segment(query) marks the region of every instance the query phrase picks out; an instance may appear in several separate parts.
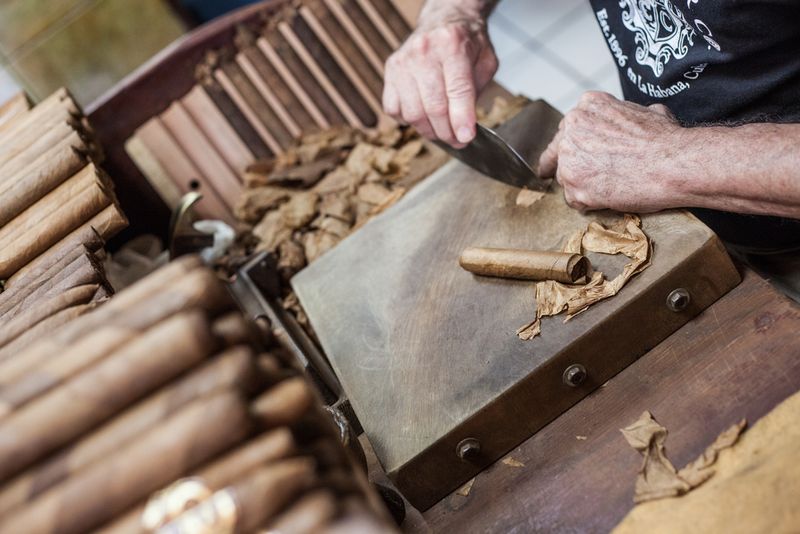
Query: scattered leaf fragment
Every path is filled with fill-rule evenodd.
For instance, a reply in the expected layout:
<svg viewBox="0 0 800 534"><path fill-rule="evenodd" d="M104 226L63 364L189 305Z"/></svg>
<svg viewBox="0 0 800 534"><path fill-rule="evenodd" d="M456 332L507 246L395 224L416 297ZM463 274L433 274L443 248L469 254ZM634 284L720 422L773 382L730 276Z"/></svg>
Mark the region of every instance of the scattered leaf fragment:
<svg viewBox="0 0 800 534"><path fill-rule="evenodd" d="M634 502L638 503L657 499L680 496L701 484L713 475L713 465L720 450L730 447L735 443L747 423L743 420L737 423L723 433L706 449L702 455L678 472L667 458L664 449L667 433L667 429L658 423L649 411L645 411L638 420L621 431L627 442L643 456L643 462L635 486Z"/></svg>
<svg viewBox="0 0 800 534"><path fill-rule="evenodd" d="M520 468L525 466L525 464L517 460L510 457L502 459L502 463L510 467Z"/></svg>
<svg viewBox="0 0 800 534"><path fill-rule="evenodd" d="M456 489L456 494L464 497L468 497L470 493L475 482L476 478L475 477L471 479L457 490Z"/></svg>
<svg viewBox="0 0 800 534"><path fill-rule="evenodd" d="M526 208L530 207L544 197L546 193L542 191L538 191L530 190L526 188L522 188L519 192L516 198L516 205L522 207Z"/></svg>
<svg viewBox="0 0 800 534"><path fill-rule="evenodd" d="M589 438L587 436L579 435L575 435L576 439L580 441L585 441Z"/></svg>

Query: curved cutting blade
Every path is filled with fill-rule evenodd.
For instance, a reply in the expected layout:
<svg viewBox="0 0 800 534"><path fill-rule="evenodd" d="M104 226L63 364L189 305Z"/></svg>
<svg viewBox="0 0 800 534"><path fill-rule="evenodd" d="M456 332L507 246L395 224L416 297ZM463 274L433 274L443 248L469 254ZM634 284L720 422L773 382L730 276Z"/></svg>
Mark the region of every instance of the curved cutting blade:
<svg viewBox="0 0 800 534"><path fill-rule="evenodd" d="M544 180L538 177L534 171L521 155L495 132L490 129L478 124L474 140L463 149L456 149L444 143L436 142L439 146L451 155L472 168L491 178L516 187L542 191L549 189L552 180Z"/></svg>

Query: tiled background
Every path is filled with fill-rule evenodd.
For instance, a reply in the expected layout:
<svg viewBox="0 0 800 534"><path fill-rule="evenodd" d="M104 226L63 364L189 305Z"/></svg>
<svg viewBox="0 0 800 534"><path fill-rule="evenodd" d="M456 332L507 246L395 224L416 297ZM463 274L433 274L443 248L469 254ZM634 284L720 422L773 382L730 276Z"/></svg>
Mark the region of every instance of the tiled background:
<svg viewBox="0 0 800 534"><path fill-rule="evenodd" d="M501 62L497 79L514 92L544 98L562 111L570 109L584 91L591 89L605 90L619 96L620 88L616 70L587 0L503 0L490 19L490 34ZM47 35L45 30L24 25L14 28L14 32L5 32L0 22L0 42L5 40L17 45L36 35L43 48L57 37ZM125 73L116 72L113 52L108 49L98 61L110 63L108 79L88 80L85 85L87 98L111 83L111 78ZM17 83L0 64L0 101L14 92ZM41 0L2 0L6 7L0 8L0 17L10 15L14 5L52 3ZM171 38L176 30L173 25L156 32ZM123 0L93 0L92 4L112 4ZM65 2L61 1L54 4L81 4L87 1L72 0ZM161 45L160 41L140 48L154 49ZM128 62L144 60L139 56L135 58L127 57ZM28 69L35 75L42 77L47 74ZM59 15L62 25L68 14ZM154 3L149 1L138 2L142 6ZM22 83L33 85L32 81L23 79ZM25 54L31 56L32 50Z"/></svg>
<svg viewBox="0 0 800 534"><path fill-rule="evenodd" d="M582 93L588 90L603 90L620 97L621 93L618 72L587 0L502 0L489 22L490 35L500 62L497 80L513 92L536 98L543 98L563 112L572 108Z"/></svg>

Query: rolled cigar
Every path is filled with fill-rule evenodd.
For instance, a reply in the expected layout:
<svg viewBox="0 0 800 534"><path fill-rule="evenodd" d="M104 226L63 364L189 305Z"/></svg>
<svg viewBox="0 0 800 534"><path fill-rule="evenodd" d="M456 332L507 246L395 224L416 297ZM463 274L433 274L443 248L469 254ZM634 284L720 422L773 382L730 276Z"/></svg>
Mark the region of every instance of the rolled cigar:
<svg viewBox="0 0 800 534"><path fill-rule="evenodd" d="M170 287L161 290L152 298L141 289L148 289L147 278L122 292L94 312L50 335L5 362L0 362L0 417L24 399L15 396L15 402L12 406L4 403L6 389L19 381L36 387L26 387L26 400L43 393L62 383L91 365L105 358L123 344L140 336L143 331L171 316L187 310L203 310L212 315L230 306L230 296L222 285L210 271L200 269L180 279ZM29 380L20 378L27 373L33 374ZM208 336L216 342L216 338L209 331ZM168 269L172 273L178 269Z"/></svg>
<svg viewBox="0 0 800 534"><path fill-rule="evenodd" d="M215 320L212 326L212 331L215 336L223 341L224 346L231 346L246 343L256 343L257 336L252 325L248 323L240 312L236 311L225 315Z"/></svg>
<svg viewBox="0 0 800 534"><path fill-rule="evenodd" d="M6 148L0 155L0 164L7 177L11 176L23 169L38 158L53 146L81 128L79 123L70 118L43 128L32 128L27 130L14 139L11 147Z"/></svg>
<svg viewBox="0 0 800 534"><path fill-rule="evenodd" d="M4 147L9 140L13 140L24 128L39 124L51 117L58 114L58 109L63 109L73 116L81 115L78 107L67 90L62 88L53 93L26 113L18 115L11 120L0 127L0 151Z"/></svg>
<svg viewBox="0 0 800 534"><path fill-rule="evenodd" d="M236 392L223 392L193 402L160 424L92 466L59 484L30 503L9 514L0 526L0 534L82 534L102 525L159 488L184 475L197 466L239 442L247 436L251 429L245 401ZM280 482L293 483L281 477Z"/></svg>
<svg viewBox="0 0 800 534"><path fill-rule="evenodd" d="M100 302L108 300L113 294L113 289L108 286L99 286L92 298L92 302Z"/></svg>
<svg viewBox="0 0 800 534"><path fill-rule="evenodd" d="M153 327L105 359L12 413L0 422L0 480L8 480L48 454L77 438L210 355L215 347L208 322L203 313L195 311L177 315Z"/></svg>
<svg viewBox="0 0 800 534"><path fill-rule="evenodd" d="M6 280L4 286L6 290L19 286L23 286L34 280L72 250L84 244L88 249L95 252L104 246L104 241L116 234L127 226L128 221L117 205L111 204L105 208L99 213L70 233L42 254L20 269L12 276Z"/></svg>
<svg viewBox="0 0 800 534"><path fill-rule="evenodd" d="M36 303L9 321L0 324L0 347L5 346L27 330L56 313L73 306L87 303L93 300L96 293L100 287L99 284L87 284L71 288L56 296Z"/></svg>
<svg viewBox="0 0 800 534"><path fill-rule="evenodd" d="M39 138L64 124L78 124L79 114L64 101L58 108L54 107L48 113L47 109L40 109L39 105L19 119L19 123L14 125L14 133L4 132L0 144L0 156L2 156L2 164L9 162L15 157L29 148Z"/></svg>
<svg viewBox="0 0 800 534"><path fill-rule="evenodd" d="M69 191L69 181L63 184L28 209L0 230L0 278L7 278L68 234L113 203L113 199L97 179L89 187L73 196ZM23 227L18 234L8 233L6 228ZM53 213L46 207L53 203ZM91 164L88 168L95 169Z"/></svg>
<svg viewBox="0 0 800 534"><path fill-rule="evenodd" d="M25 299L42 287L52 284L56 277L64 277L77 267L81 262L90 260L82 257L91 255L92 253L88 248L82 245L79 245L68 251L37 278L29 281L24 285L17 285L8 288L0 294L0 318L15 308Z"/></svg>
<svg viewBox="0 0 800 534"><path fill-rule="evenodd" d="M0 225L4 225L84 167L87 163L85 143L77 132L73 133L44 153L38 158L15 175L0 183L0 197L5 200L0 207Z"/></svg>
<svg viewBox="0 0 800 534"><path fill-rule="evenodd" d="M0 516L33 499L55 485L76 474L134 441L145 432L166 420L182 408L199 399L222 391L235 390L247 396L253 392L261 378L255 364L255 356L248 347L235 347L217 356L209 362L129 408L77 442L17 477L0 488ZM224 462L218 461L219 467L213 470L212 481L221 479L216 473L245 472L252 468L269 451L282 450L280 444L292 436L284 429L285 436L276 431L271 439L264 447L256 446L257 440L244 447L245 451L233 460ZM219 488L230 482L234 477L220 483ZM253 448L256 452L247 452L247 447ZM247 461L251 457L256 460Z"/></svg>
<svg viewBox="0 0 800 534"><path fill-rule="evenodd" d="M218 491L244 477L260 467L297 454L298 449L290 431L285 428L278 428L263 434L247 442L196 472L192 477L198 480L211 492ZM94 534L141 534L143 522L152 531L169 521L161 517L153 517L149 511L145 518L145 505L136 507Z"/></svg>
<svg viewBox="0 0 800 534"><path fill-rule="evenodd" d="M208 499L191 508L166 525L155 531L160 534L188 534L196 531L192 527L198 523L212 527L208 522L208 517L218 519L213 525L224 526L235 525L235 532L250 533L282 511L286 505L300 493L312 485L315 478L315 466L312 458L293 458L278 463L261 467L249 476L238 481L232 485L216 492Z"/></svg>
<svg viewBox="0 0 800 534"><path fill-rule="evenodd" d="M473 247L469 247L462 252L459 261L462 268L478 275L529 280L553 280L565 283L573 283L587 274L590 265L587 258L579 254L574 254L558 252Z"/></svg>
<svg viewBox="0 0 800 534"><path fill-rule="evenodd" d="M313 405L314 397L308 385L303 377L295 377L280 382L256 399L253 403L251 409L254 416L264 428L273 428L278 426L289 425L298 421Z"/></svg>
<svg viewBox="0 0 800 534"><path fill-rule="evenodd" d="M84 314L94 309L96 305L91 303L80 304L64 309L50 316L36 324L0 349L0 362L10 358L34 343L42 337L47 335L62 326L70 322Z"/></svg>
<svg viewBox="0 0 800 534"><path fill-rule="evenodd" d="M90 252L86 252L76 258L50 279L43 279L38 286L31 287L29 291L19 291L0 306L0 320L5 321L11 320L38 302L80 285L91 284L103 285L107 284L101 265Z"/></svg>
<svg viewBox="0 0 800 534"><path fill-rule="evenodd" d="M263 525L259 533L276 532L283 534L315 534L333 519L337 512L336 497L327 489L320 489L312 492L303 497L267 525Z"/></svg>

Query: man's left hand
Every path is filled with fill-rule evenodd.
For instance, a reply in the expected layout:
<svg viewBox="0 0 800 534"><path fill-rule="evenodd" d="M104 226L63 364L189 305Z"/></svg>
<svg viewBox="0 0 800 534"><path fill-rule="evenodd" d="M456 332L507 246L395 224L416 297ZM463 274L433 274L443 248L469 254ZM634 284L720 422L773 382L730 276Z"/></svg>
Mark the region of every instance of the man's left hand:
<svg viewBox="0 0 800 534"><path fill-rule="evenodd" d="M651 212L680 205L681 200L674 185L676 177L673 156L685 150L681 127L666 107L658 104L647 107L619 100L609 94L600 92L587 92L582 97L576 108L567 113L560 124L558 133L540 158L539 173L542 177L555 177L562 186L567 203L573 208L583 210L608 209L637 212Z"/></svg>

